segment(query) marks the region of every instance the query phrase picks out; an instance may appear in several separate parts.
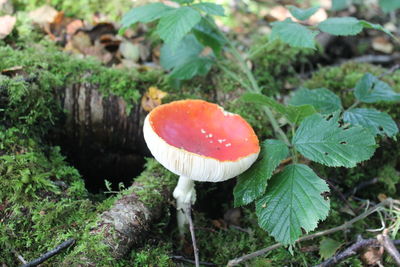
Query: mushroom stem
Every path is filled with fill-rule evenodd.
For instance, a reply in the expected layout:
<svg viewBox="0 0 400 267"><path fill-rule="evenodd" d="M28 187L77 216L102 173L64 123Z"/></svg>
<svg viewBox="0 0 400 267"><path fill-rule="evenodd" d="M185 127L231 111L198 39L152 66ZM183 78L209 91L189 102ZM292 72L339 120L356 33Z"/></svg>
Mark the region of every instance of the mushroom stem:
<svg viewBox="0 0 400 267"><path fill-rule="evenodd" d="M177 206L176 204L177 212L177 220L179 232L182 237L184 235L185 225L189 223L187 217L185 214L185 209L187 209L188 205L190 206L195 203L196 198L196 194L194 186L194 181L189 178L184 176L180 176L177 186L174 190L173 195L176 200Z"/></svg>

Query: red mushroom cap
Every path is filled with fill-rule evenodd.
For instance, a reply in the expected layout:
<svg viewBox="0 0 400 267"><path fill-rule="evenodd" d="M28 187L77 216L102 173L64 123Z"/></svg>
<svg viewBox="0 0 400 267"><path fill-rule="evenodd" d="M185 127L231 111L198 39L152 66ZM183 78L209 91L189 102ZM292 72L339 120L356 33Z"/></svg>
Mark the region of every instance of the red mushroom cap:
<svg viewBox="0 0 400 267"><path fill-rule="evenodd" d="M186 176L194 180L207 181L222 181L234 177L247 169L256 159L260 150L258 139L250 125L239 115L226 112L218 105L201 100L181 100L159 106L150 112L145 120L144 129L144 134L147 145L156 159L167 168L177 174Z"/></svg>

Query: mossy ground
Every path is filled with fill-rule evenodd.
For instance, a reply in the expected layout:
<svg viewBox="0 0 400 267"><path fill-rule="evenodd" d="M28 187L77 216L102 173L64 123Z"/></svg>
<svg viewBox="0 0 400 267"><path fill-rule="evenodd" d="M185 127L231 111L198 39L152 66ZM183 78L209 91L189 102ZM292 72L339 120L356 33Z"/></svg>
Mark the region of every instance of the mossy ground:
<svg viewBox="0 0 400 267"><path fill-rule="evenodd" d="M106 246L100 245L101 236L88 235L89 230L96 222L96 215L110 207L117 196L97 202L91 201L78 171L67 164L60 150L47 144L43 137L56 124L59 117L63 113L52 95L54 89L80 79L99 84L102 93L119 95L133 105L147 88L155 84L161 89L171 93L167 101L189 97L201 97L213 101L216 89L232 94L232 98L224 104L228 111L242 114L255 128L260 137L271 136L268 124L258 108L236 100L238 85L223 76L210 85L208 77L185 83L181 91L177 91L169 86L161 72L138 73L134 71L106 69L93 60L81 61L59 52L52 46L38 47L16 51L8 47L0 47L0 70L16 66L23 66L23 70L27 75L12 78L0 75L0 176L0 201L0 258L11 267L18 263L13 249L29 260L39 256L68 238L73 237L78 240L74 250L67 250L45 264L49 266L57 266L65 260L73 266L81 253L89 253L98 262L98 266L175 266L169 257L179 249L173 237L176 232L174 217L167 214L159 224L155 225L143 247L134 251L124 260L116 261L109 256ZM195 212L196 231L201 260L223 265L230 259L273 244L274 240L258 227L253 206L243 208L240 225L246 232L231 228L223 229L214 226L208 212ZM376 158L351 170L316 167L321 177L338 180L342 189L347 190L359 182L378 176L386 178L371 190L360 195L375 201L378 193L385 192L394 196L396 192L395 185L399 181L393 175L399 148L394 142L385 139L380 142L382 148ZM325 87L341 95L345 107L353 102L350 90L366 71L379 75L385 70L370 65L349 63L341 67L323 68L303 85L309 88ZM284 247L247 263L251 266L308 266L318 263L320 258L315 247L319 240L302 243L297 246L293 256ZM273 88L274 93L283 87L283 79L292 77L291 84L299 83L292 68L288 74L282 69L293 63L299 52L288 52L288 62L283 63L275 50L267 50L270 59L255 59L257 76L264 88ZM153 161L148 161L145 172L135 180L143 184L143 191L137 193L147 204L161 196L152 189L159 185L145 183L150 174L167 181L161 181L173 187L176 178ZM327 220L320 224L319 231L339 225L352 217L341 210L343 204L332 192L332 210ZM380 222L377 216L357 224L351 231L336 233L330 237L342 242L353 241L356 234L364 234L366 228L380 228ZM398 105L378 104L377 108L386 111L398 120L400 112ZM400 71L382 78L400 91ZM221 207L220 216L233 205L227 200ZM350 266L360 266L359 259L349 259ZM88 71L94 74L85 79L81 74ZM351 201L351 205L358 206L359 202ZM25 82L26 78L31 78L33 82ZM386 163L382 169L382 160Z"/></svg>

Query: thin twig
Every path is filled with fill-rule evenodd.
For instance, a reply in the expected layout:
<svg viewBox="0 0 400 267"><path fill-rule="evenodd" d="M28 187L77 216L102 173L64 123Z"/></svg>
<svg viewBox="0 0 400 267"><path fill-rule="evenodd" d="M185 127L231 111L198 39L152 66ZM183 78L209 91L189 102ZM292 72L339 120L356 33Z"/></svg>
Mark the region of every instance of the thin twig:
<svg viewBox="0 0 400 267"><path fill-rule="evenodd" d="M327 267L332 266L338 263L339 262L344 260L354 255L359 251L364 248L372 246L376 246L380 244L379 243L376 239L365 239L359 238L356 243L355 243L340 253L313 267Z"/></svg>
<svg viewBox="0 0 400 267"><path fill-rule="evenodd" d="M376 178L374 178L370 180L364 181L362 182L356 186L351 190L345 193L344 194L345 198L347 198L353 195L358 191L366 187L377 183L378 182L378 178L374 177Z"/></svg>
<svg viewBox="0 0 400 267"><path fill-rule="evenodd" d="M189 263L194 264L195 264L195 261L194 261L190 259L184 258L183 256L173 255L169 257L171 258L171 259L180 261ZM205 262L201 261L199 262L201 265L210 266L217 266L217 264L209 262Z"/></svg>
<svg viewBox="0 0 400 267"><path fill-rule="evenodd" d="M382 234L379 235L378 234L377 239L379 242L385 249L388 253L393 259L396 262L397 266L400 266L400 254L393 242L387 235L388 231L389 230L385 229Z"/></svg>
<svg viewBox="0 0 400 267"><path fill-rule="evenodd" d="M304 241L331 234L336 232L345 230L351 227L354 223L363 219L367 217L378 210L379 210L385 206L389 206L393 204L395 200L388 198L383 201L372 208L369 209L358 216L350 220L339 226L312 234L304 236L298 239L296 243ZM229 261L227 266L235 266L243 262L265 254L270 251L274 250L283 246L282 244L276 242L276 244L260 250Z"/></svg>
<svg viewBox="0 0 400 267"><path fill-rule="evenodd" d="M194 254L195 260L195 266L198 267L200 266L199 259L199 249L198 251L195 235L194 226L191 214L191 205L190 203L186 206L185 210L186 209L185 213L188 219L190 232L191 234L192 241Z"/></svg>
<svg viewBox="0 0 400 267"><path fill-rule="evenodd" d="M58 246L52 250L44 254L38 258L26 264L21 266L22 267L31 267L39 265L41 263L42 263L55 255L59 253L64 249L65 249L75 243L75 239L72 239L72 238L62 243Z"/></svg>
<svg viewBox="0 0 400 267"><path fill-rule="evenodd" d="M355 210L351 207L351 205L347 199L343 194L333 183L328 180L326 180L326 181L331 188L336 192L339 197L346 205L354 214L354 215L356 214Z"/></svg>

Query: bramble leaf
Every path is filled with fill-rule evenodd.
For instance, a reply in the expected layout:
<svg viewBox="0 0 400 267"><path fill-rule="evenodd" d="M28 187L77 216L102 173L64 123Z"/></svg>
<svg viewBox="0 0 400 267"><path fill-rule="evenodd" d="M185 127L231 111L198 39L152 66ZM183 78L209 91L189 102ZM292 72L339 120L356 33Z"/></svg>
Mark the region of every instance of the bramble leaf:
<svg viewBox="0 0 400 267"><path fill-rule="evenodd" d="M153 4L149 4L133 8L123 16L121 23L122 24L122 28L126 28L138 22L147 23L158 19L165 15L165 14L170 11L174 9L173 8L168 6L161 3L151 3Z"/></svg>
<svg viewBox="0 0 400 267"><path fill-rule="evenodd" d="M203 44L204 46L208 46L211 47L216 55L219 55L222 48L222 47L226 42L220 35L206 20L207 19L202 18L200 22L193 28L193 32L199 42Z"/></svg>
<svg viewBox="0 0 400 267"><path fill-rule="evenodd" d="M334 18L329 18L321 22L318 26L321 31L329 33L329 34L342 36L351 35L355 35L361 32L363 28L363 26L361 25L359 20L353 17L332 17Z"/></svg>
<svg viewBox="0 0 400 267"><path fill-rule="evenodd" d="M297 19L300 20L306 20L308 19L317 12L320 8L319 6L312 7L307 9L302 9L295 6L289 5L287 7L292 15Z"/></svg>
<svg viewBox="0 0 400 267"><path fill-rule="evenodd" d="M181 80L187 80L192 78L197 75L203 76L207 74L211 67L213 63L211 59L203 57L197 57L180 65L174 68L170 75L171 78Z"/></svg>
<svg viewBox="0 0 400 267"><path fill-rule="evenodd" d="M183 64L189 61L194 58L198 57L204 48L204 46L199 43L196 38L193 34L188 34L190 35L185 36L179 44L177 49L172 49L169 44L164 44L161 48L160 63L163 68L167 70L171 70L173 68Z"/></svg>
<svg viewBox="0 0 400 267"><path fill-rule="evenodd" d="M201 18L200 13L191 7L184 6L179 8L174 9L162 16L157 26L157 32L165 43L170 44L172 49L176 49L179 43L183 38L196 24L200 22Z"/></svg>
<svg viewBox="0 0 400 267"><path fill-rule="evenodd" d="M289 105L285 106L281 104L275 100L267 96L261 94L253 93L245 93L242 97L243 101L254 103L265 105L273 109L277 112L283 114L291 123L297 124L301 122L305 118L317 112L314 107L310 105L294 106Z"/></svg>
<svg viewBox="0 0 400 267"><path fill-rule="evenodd" d="M342 243L337 241L330 238L323 238L320 243L320 246L319 253L322 259L324 259L324 260L332 257L336 252L343 244Z"/></svg>
<svg viewBox="0 0 400 267"><path fill-rule="evenodd" d="M258 161L253 166L238 177L237 183L234 189L234 203L236 207L248 204L261 196L265 191L268 181L271 177L275 169L279 166L280 162L288 156L289 151L287 145L281 141L270 139L264 141L261 146L261 150Z"/></svg>
<svg viewBox="0 0 400 267"><path fill-rule="evenodd" d="M358 82L356 85L354 94L359 101L367 103L373 103L381 101L389 101L396 102L400 101L400 94L395 92L388 84L380 80L376 77L370 73L366 73Z"/></svg>
<svg viewBox="0 0 400 267"><path fill-rule="evenodd" d="M319 114L315 114L304 119L294 135L292 142L295 147L302 155L311 160L329 166L333 166L354 167L357 163L369 159L374 153L376 146L374 135L364 128L357 126L346 129L339 126L338 119L336 115L328 121Z"/></svg>
<svg viewBox="0 0 400 267"><path fill-rule="evenodd" d="M210 15L223 16L225 16L224 9L222 6L214 3L208 2L203 2L192 5L191 6L191 7L200 9L202 11Z"/></svg>
<svg viewBox="0 0 400 267"><path fill-rule="evenodd" d="M293 244L302 234L302 229L308 232L316 228L319 221L324 220L327 216L330 208L329 201L325 199L321 194L330 190L325 181L318 177L308 166L301 164L294 164L288 166L281 172L273 176L270 180L264 197L256 201L256 212L260 226L271 234L276 240L284 245Z"/></svg>
<svg viewBox="0 0 400 267"><path fill-rule="evenodd" d="M347 8L350 4L351 0L332 0L332 10L335 11L339 11Z"/></svg>
<svg viewBox="0 0 400 267"><path fill-rule="evenodd" d="M381 112L375 109L363 108L357 108L355 109L351 109L345 112L344 111L343 120L353 125L359 125L370 130L374 135L387 135L388 137L392 137L396 135L399 131L396 122L392 119L390 115L384 112Z"/></svg>
<svg viewBox="0 0 400 267"><path fill-rule="evenodd" d="M314 89L310 90L306 88L302 88L295 92L295 93L288 103L295 106L308 104L314 106L317 112L324 114L329 114L342 109L341 99L335 94L329 90L325 88Z"/></svg>
<svg viewBox="0 0 400 267"><path fill-rule="evenodd" d="M387 13L395 10L399 8L400 8L400 1L392 0L379 0L379 5L382 9L383 11Z"/></svg>
<svg viewBox="0 0 400 267"><path fill-rule="evenodd" d="M364 28L369 29L373 29L384 32L385 33L392 37L394 37L392 33L381 25L379 24L375 24L364 20L360 20L360 22L359 22Z"/></svg>
<svg viewBox="0 0 400 267"><path fill-rule="evenodd" d="M317 31L313 31L302 25L293 21L289 18L285 19L287 20L272 23L271 40L279 39L293 47L311 48L315 50L315 41L314 39L318 32Z"/></svg>

